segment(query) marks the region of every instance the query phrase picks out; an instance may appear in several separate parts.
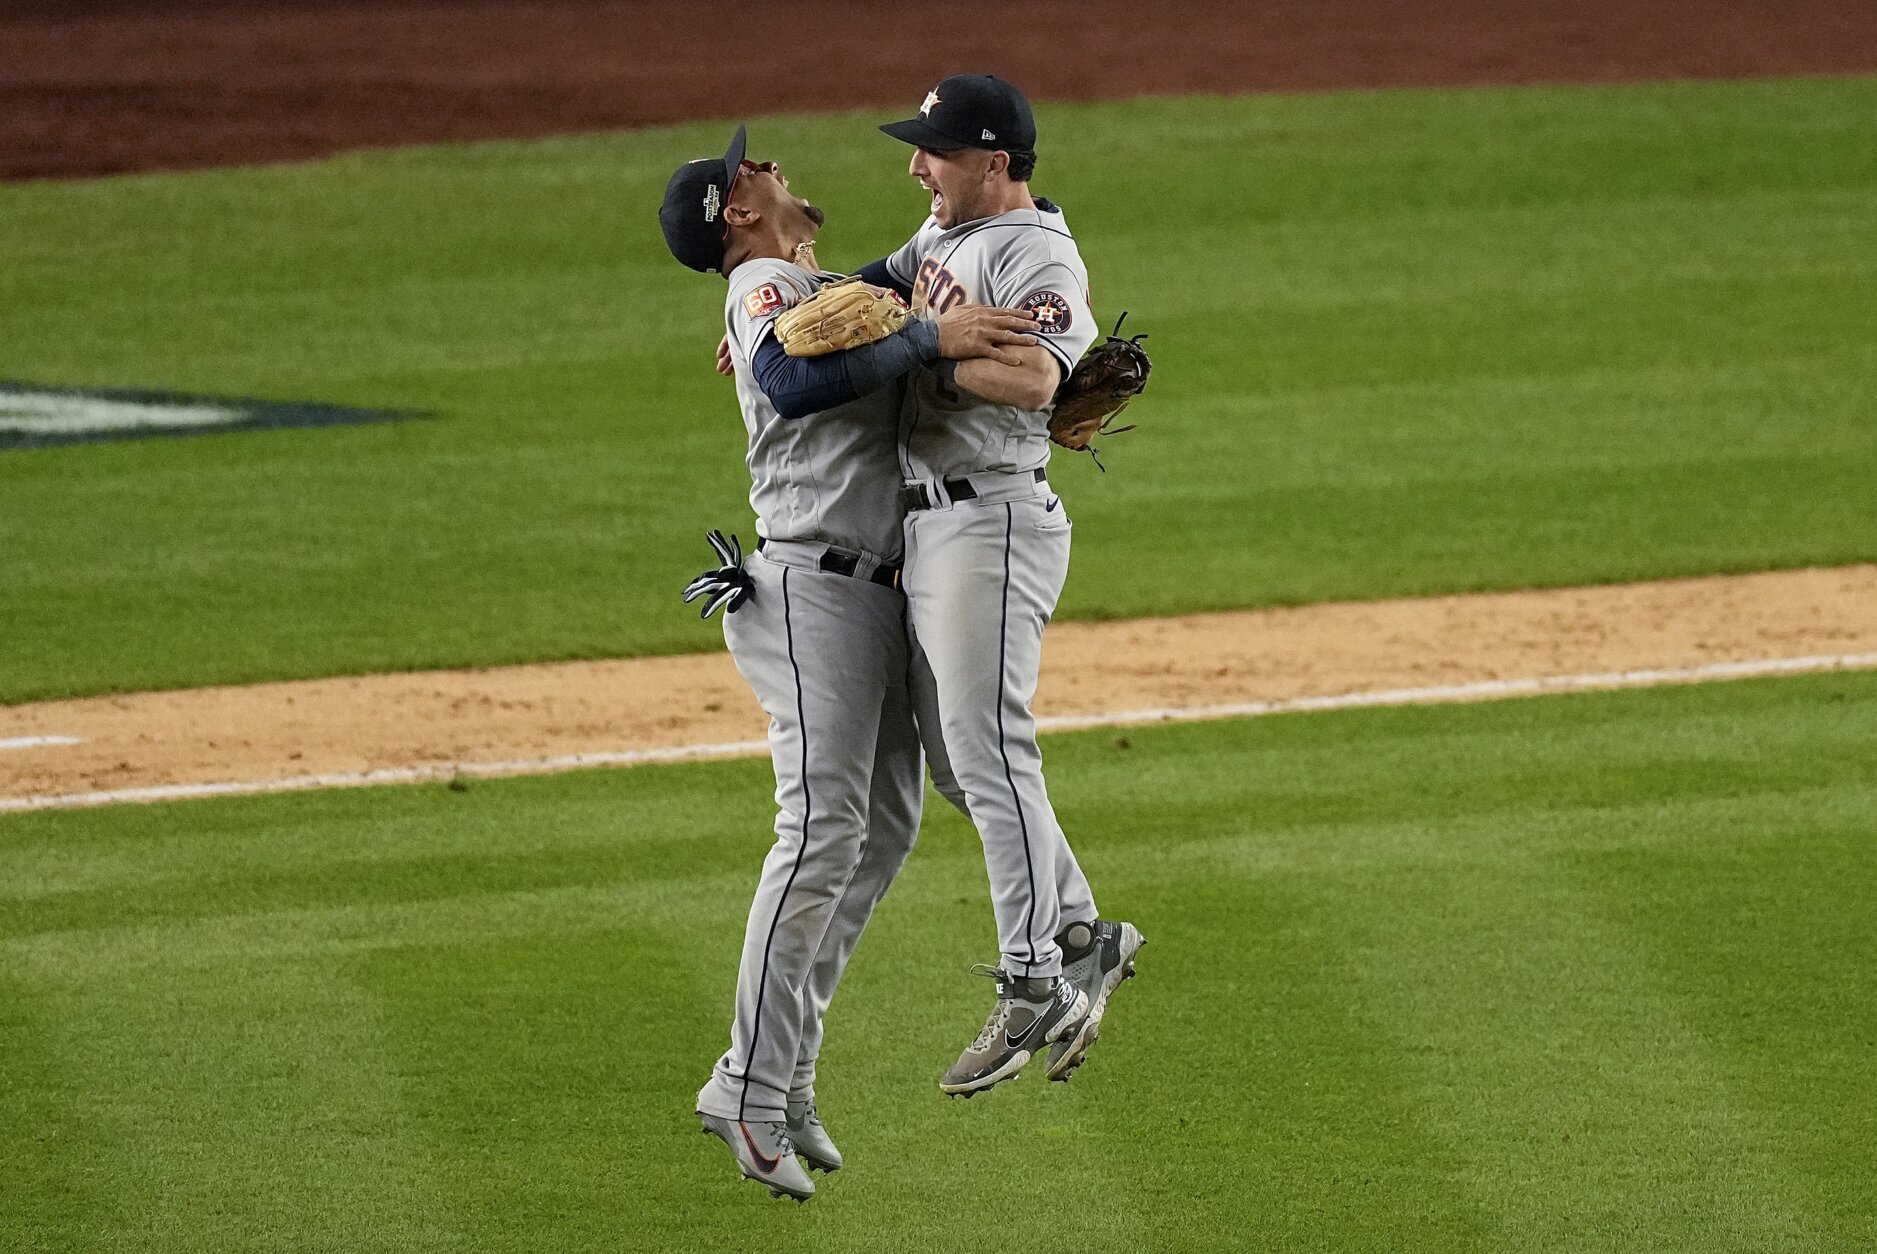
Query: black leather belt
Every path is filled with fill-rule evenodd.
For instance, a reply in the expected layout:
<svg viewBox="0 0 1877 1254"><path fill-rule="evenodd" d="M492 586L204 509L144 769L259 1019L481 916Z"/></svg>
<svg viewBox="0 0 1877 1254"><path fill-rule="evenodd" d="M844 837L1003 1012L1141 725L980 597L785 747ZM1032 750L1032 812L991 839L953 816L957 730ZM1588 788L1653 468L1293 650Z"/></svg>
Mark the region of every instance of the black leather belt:
<svg viewBox="0 0 1877 1254"><path fill-rule="evenodd" d="M844 555L830 551L823 554L819 560L818 567L822 571L855 578L861 560L856 556ZM881 564L875 567L868 577L869 581L889 588L899 588L902 570L901 566Z"/></svg>
<svg viewBox="0 0 1877 1254"><path fill-rule="evenodd" d="M903 508L910 511L937 507L940 502L935 499L924 484L910 483L902 486L901 497ZM943 479L942 485L947 497L953 502L978 499L979 493L967 478ZM1032 472L1034 482L1044 482L1047 472L1041 467Z"/></svg>
<svg viewBox="0 0 1877 1254"><path fill-rule="evenodd" d="M857 577L861 559L856 555L843 554L831 550L823 552L816 566L822 572L833 573L847 577ZM879 564L867 578L871 582L885 587L897 589L901 584L902 567L898 565ZM758 539L758 551L767 546L767 539Z"/></svg>

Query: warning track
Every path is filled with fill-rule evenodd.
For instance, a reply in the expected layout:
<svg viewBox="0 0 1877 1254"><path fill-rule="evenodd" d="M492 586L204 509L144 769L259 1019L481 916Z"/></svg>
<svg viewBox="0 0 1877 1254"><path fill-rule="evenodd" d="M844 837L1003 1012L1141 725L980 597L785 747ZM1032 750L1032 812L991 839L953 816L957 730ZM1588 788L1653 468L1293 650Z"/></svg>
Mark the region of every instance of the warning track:
<svg viewBox="0 0 1877 1254"><path fill-rule="evenodd" d="M1877 564L1612 586L1304 607L1050 627L1037 706L1047 728L1060 729L1419 702L1492 699L1552 692L1877 667ZM525 773L763 753L765 720L725 654L360 677L144 694L0 707L0 811Z"/></svg>
<svg viewBox="0 0 1877 1254"><path fill-rule="evenodd" d="M9 0L0 50L0 181L298 159L359 147L575 132L846 107L906 108L930 83L965 68L999 73L1041 100L1406 86L1720 78L1877 71L1877 29L1866 0L1492 0L1181 0L1155 5L1103 0L1013 8L999 0L957 0L944 8L945 38L909 39L899 6L820 0L771 5L705 0L680 5L608 0Z"/></svg>

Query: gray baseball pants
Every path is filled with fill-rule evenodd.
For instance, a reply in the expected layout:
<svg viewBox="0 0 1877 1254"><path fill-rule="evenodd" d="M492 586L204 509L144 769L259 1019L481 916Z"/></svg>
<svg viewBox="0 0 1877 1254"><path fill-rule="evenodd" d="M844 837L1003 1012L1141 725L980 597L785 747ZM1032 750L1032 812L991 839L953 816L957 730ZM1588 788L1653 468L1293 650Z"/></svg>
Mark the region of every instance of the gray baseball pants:
<svg viewBox="0 0 1877 1254"><path fill-rule="evenodd" d="M725 619L725 636L734 661L766 712L777 787L776 839L764 861L744 937L731 1044L696 1099L700 1113L747 1121L781 1121L789 1098L812 1099L824 1014L864 927L897 874L916 838L922 804L922 756L907 685L909 658L902 592L866 580L816 569L825 545L771 542L745 562L756 589L748 603Z"/></svg>
<svg viewBox="0 0 1877 1254"><path fill-rule="evenodd" d="M1031 704L1038 684L1044 628L1055 608L1068 571L1071 527L1060 500L1032 475L970 475L976 499L952 501L940 483L924 485L935 505L908 513L904 585L913 652L911 687L936 785L971 816L982 840L1003 967L1015 976L1050 976L1061 972L1061 955L1054 938L1064 926L1097 918L1092 892L1048 801Z"/></svg>

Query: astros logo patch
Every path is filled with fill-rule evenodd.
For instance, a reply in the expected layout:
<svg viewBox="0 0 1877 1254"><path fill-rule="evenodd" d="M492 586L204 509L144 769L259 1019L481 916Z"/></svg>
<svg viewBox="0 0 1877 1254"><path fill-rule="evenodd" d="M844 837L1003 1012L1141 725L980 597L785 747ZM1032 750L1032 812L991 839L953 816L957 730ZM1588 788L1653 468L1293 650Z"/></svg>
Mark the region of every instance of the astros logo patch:
<svg viewBox="0 0 1877 1254"><path fill-rule="evenodd" d="M1034 315L1037 321L1037 330L1044 334L1062 334L1070 328L1072 321L1072 313L1068 302L1052 291L1043 291L1034 294L1023 301L1020 308Z"/></svg>

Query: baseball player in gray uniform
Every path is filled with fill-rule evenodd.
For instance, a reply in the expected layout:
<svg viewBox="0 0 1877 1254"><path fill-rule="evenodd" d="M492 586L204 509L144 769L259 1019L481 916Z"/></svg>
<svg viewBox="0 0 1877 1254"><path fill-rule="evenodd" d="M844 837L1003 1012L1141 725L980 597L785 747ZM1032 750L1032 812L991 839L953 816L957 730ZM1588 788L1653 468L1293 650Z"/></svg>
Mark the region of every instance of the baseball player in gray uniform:
<svg viewBox="0 0 1877 1254"><path fill-rule="evenodd" d="M706 612L722 604L728 650L767 714L777 786L776 840L765 859L744 938L731 1043L696 1099L704 1129L730 1146L742 1172L781 1195L806 1200L816 1187L795 1156L822 1170L838 1169L842 1158L814 1109L814 1078L823 1016L858 938L914 842L921 811L923 761L907 688L909 657L900 569L904 533L895 437L905 374L922 363L986 353L1014 363L1034 321L1005 309L958 310L860 348L811 359L787 357L772 332L775 317L839 276L818 269L810 247L824 219L820 209L793 195L776 164L745 161L746 132L740 127L726 156L687 163L672 176L660 215L667 243L681 263L729 279L725 308L760 544L748 558L718 536L722 565L695 580L686 597L707 596Z"/></svg>
<svg viewBox="0 0 1877 1254"><path fill-rule="evenodd" d="M901 424L900 455L907 509L904 580L913 650L913 697L934 763L934 773L954 776L983 842L1001 954L999 966L977 968L997 981L997 1001L981 1032L939 1082L945 1093L967 1097L1015 1074L1047 1045L1049 1077L1066 1080L1098 1035L1111 994L1131 973L1143 938L1133 924L1100 920L1091 891L1049 803L1031 704L1038 680L1043 634L1067 575L1072 522L1046 480L1047 414L1057 387L1096 337L1085 269L1061 209L1030 194L1036 135L1031 106L1016 87L987 75L957 75L928 92L916 117L879 128L916 148L908 169L932 195L931 215L905 247L859 272L868 281L906 293L918 316L944 315L976 304L1021 309L1035 316L1038 344L1017 350L1018 360L925 361L912 374Z"/></svg>

